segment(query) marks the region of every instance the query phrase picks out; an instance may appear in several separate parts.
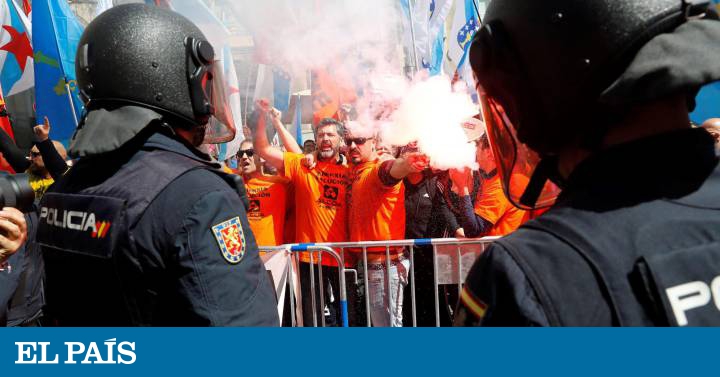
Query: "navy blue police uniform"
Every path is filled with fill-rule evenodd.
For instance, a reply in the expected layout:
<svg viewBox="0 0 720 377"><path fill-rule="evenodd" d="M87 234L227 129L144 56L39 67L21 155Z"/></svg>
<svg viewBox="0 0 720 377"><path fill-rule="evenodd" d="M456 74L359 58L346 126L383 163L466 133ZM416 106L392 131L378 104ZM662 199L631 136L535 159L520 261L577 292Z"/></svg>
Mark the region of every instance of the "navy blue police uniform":
<svg viewBox="0 0 720 377"><path fill-rule="evenodd" d="M720 202L720 171L712 137L701 128L664 134L614 147L598 153L580 164L571 175L556 205L540 218L527 223L515 232L495 242L473 266L462 293L456 320L456 325L511 326L538 325L567 326L720 325L720 309L716 304L720 298Z"/></svg>
<svg viewBox="0 0 720 377"><path fill-rule="evenodd" d="M175 138L168 127L158 131L151 125L119 150L82 159L42 198L38 236L46 260L47 314L57 325L106 326L152 325L157 326L278 326L275 293L262 263L246 218L246 199L243 183L223 173L201 153Z"/></svg>

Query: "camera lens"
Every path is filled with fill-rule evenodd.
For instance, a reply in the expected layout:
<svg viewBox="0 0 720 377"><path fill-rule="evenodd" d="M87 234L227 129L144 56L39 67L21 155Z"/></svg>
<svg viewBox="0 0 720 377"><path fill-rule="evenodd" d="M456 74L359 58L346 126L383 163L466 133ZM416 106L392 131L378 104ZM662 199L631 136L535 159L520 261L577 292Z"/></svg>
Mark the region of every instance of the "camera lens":
<svg viewBox="0 0 720 377"><path fill-rule="evenodd" d="M35 199L35 195L33 190L29 183L29 175L22 173L22 174L8 175L10 174L0 175L0 208L5 207L13 207L25 213L29 212L32 208Z"/></svg>

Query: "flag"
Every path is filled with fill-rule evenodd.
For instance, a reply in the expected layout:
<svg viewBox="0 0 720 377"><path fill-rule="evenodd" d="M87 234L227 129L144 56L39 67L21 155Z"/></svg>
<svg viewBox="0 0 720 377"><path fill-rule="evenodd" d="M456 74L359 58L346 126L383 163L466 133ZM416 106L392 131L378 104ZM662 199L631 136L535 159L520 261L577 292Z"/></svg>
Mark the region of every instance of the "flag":
<svg viewBox="0 0 720 377"><path fill-rule="evenodd" d="M155 5L169 8L184 16L194 23L203 33L215 50L215 60L221 64L225 83L225 94L230 106L232 117L235 121L236 133L233 140L218 145L218 160L223 161L236 154L244 138L241 121L242 117L239 85L230 46L230 33L225 26L201 0L154 0Z"/></svg>
<svg viewBox="0 0 720 377"><path fill-rule="evenodd" d="M29 0L22 0L22 6L24 14L29 18L27 19L31 19L31 13L32 11L31 4Z"/></svg>
<svg viewBox="0 0 720 377"><path fill-rule="evenodd" d="M33 51L30 34L23 21L24 15L20 15L15 8L12 0L0 1L0 19L2 23L2 29L0 33L0 81L3 91L3 95L5 98L34 87Z"/></svg>
<svg viewBox="0 0 720 377"><path fill-rule="evenodd" d="M444 22L453 5L453 0L418 0L411 4L409 0L401 0L401 6L403 11L404 43L412 49L409 53L413 60L417 54L418 69L427 69L431 76L441 74L444 55L444 45L445 33Z"/></svg>
<svg viewBox="0 0 720 377"><path fill-rule="evenodd" d="M480 27L479 10L473 0L458 0L456 3L455 15L451 32L454 37L450 42L448 53L448 57L453 74L453 82L460 81L466 83L469 92L472 96L474 101L477 102L477 97L474 93L474 83L471 72L470 65L466 64L469 48L474 34ZM484 8L484 1L480 6Z"/></svg>
<svg viewBox="0 0 720 377"><path fill-rule="evenodd" d="M303 142L302 135L302 112L301 108L302 108L301 98L299 94L295 96L296 101L295 102L295 113L294 122L295 132L295 137L298 144L302 147Z"/></svg>
<svg viewBox="0 0 720 377"><path fill-rule="evenodd" d="M431 0L430 7L430 14L428 22L428 33L430 45L430 51L426 59L425 64L431 76L442 73L444 57L445 33L445 21L452 7L453 0Z"/></svg>
<svg viewBox="0 0 720 377"><path fill-rule="evenodd" d="M353 84L341 79L342 75L330 71L326 69L316 69L311 72L312 77L311 82L311 87L313 114L313 125L315 125L324 118L336 118L341 105L357 102L357 95Z"/></svg>
<svg viewBox="0 0 720 377"><path fill-rule="evenodd" d="M83 28L72 12L66 0L49 0L35 3L33 29L33 43L35 51L35 95L37 119L42 119L47 115L51 125L51 138L63 142L68 141L72 136L83 111L83 104L79 97L79 93L75 76L75 56Z"/></svg>
<svg viewBox="0 0 720 377"><path fill-rule="evenodd" d="M272 106L283 112L287 111L289 107L291 80L290 74L278 66L267 64L259 64L254 95L254 100L264 98L272 101Z"/></svg>
<svg viewBox="0 0 720 377"><path fill-rule="evenodd" d="M277 67L272 70L273 74L273 103L274 107L282 112L286 112L289 108L290 90L290 85L291 79L289 74L285 71Z"/></svg>

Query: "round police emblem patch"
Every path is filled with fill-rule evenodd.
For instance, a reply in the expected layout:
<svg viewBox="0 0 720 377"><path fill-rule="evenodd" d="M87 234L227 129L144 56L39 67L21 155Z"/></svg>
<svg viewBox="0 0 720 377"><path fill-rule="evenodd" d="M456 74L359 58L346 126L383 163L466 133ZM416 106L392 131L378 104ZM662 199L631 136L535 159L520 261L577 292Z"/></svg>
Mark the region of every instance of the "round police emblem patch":
<svg viewBox="0 0 720 377"><path fill-rule="evenodd" d="M212 231L218 243L222 255L226 261L232 264L236 264L240 262L244 256L246 249L245 239L243 229L239 217L235 217L233 218L213 226Z"/></svg>

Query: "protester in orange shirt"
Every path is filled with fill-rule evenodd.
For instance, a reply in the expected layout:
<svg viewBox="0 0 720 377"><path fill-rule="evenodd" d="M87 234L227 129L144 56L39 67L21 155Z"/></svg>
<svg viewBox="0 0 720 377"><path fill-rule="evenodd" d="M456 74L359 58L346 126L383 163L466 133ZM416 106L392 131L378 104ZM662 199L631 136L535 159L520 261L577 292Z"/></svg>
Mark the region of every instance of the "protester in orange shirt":
<svg viewBox="0 0 720 377"><path fill-rule="evenodd" d="M422 171L426 166L426 161L421 154L415 153L403 158L380 161L376 152L377 143L375 137L365 135L360 124L356 122L348 122L345 140L352 165L351 183L351 196L348 222L351 242L367 241L398 240L404 239L405 228L404 187L401 180L411 173ZM371 320L374 326L402 327L402 316L403 288L407 283L407 272L409 268L409 261L404 257L402 248L391 250L390 270L388 274L390 292L385 291L386 261L385 247L378 250L368 250L367 260L368 286L366 291L369 296ZM360 266L358 270L362 274L364 269ZM363 257L357 256L362 264Z"/></svg>
<svg viewBox="0 0 720 377"><path fill-rule="evenodd" d="M247 213L249 223L255 237L258 246L275 246L283 243L287 203L287 188L289 181L286 177L267 176L262 173L260 166L260 157L254 153L252 141L246 140L241 143L238 154L240 171L244 181L249 202L249 207Z"/></svg>
<svg viewBox="0 0 720 377"><path fill-rule="evenodd" d="M263 101L258 101L256 108L262 115L258 116L254 146L255 151L270 164L278 169L281 174L289 179L294 187L294 197L296 213L296 241L300 243L339 242L347 241L347 212L346 193L349 180L349 169L340 163L339 152L342 124L332 119L323 119L315 129L318 146L318 163L312 170L301 164L305 155L281 151L270 146L265 131L266 126L263 115L267 113L277 117L276 111L271 113L269 105ZM326 306L330 313L326 318L326 325L338 324L339 275L337 265L331 257L325 256L323 260L322 274L325 288L324 294ZM300 271L302 287L310 287L309 262L308 253L301 255ZM306 324L313 324L311 299L303 299L303 317ZM324 315L324 308L316 307L317 319ZM345 265L351 265L349 255L345 255ZM316 297L319 297L319 285L316 280Z"/></svg>
<svg viewBox="0 0 720 377"><path fill-rule="evenodd" d="M483 133L477 140L473 140L476 144L476 161L479 165L480 174L482 178L481 187L477 195L474 206L470 197L470 192L472 188L472 175L469 169L460 170L450 169L450 175L453 185L453 191L461 197L461 208L460 221L466 237L499 236L505 235L515 230L530 217L528 212L519 209L512 205L503 193L500 178L497 174L496 163L486 134ZM516 184L521 183L527 184L528 178L519 176L511 181ZM522 188L511 188L511 190L522 190Z"/></svg>

